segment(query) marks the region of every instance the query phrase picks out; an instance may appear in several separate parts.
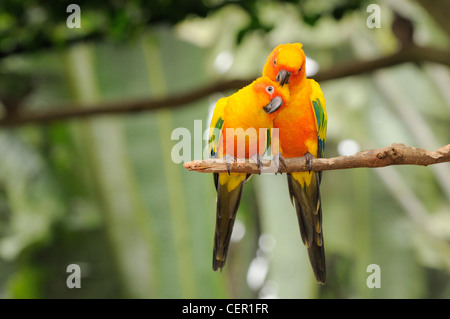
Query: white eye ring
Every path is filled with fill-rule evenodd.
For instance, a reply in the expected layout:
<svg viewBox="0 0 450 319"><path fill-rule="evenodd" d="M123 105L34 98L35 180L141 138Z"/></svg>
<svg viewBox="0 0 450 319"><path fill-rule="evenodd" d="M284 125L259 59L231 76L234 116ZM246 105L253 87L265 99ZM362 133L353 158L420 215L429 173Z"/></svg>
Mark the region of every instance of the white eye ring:
<svg viewBox="0 0 450 319"><path fill-rule="evenodd" d="M267 93L272 94L274 91L274 87L273 86L270 86L266 87L266 89Z"/></svg>

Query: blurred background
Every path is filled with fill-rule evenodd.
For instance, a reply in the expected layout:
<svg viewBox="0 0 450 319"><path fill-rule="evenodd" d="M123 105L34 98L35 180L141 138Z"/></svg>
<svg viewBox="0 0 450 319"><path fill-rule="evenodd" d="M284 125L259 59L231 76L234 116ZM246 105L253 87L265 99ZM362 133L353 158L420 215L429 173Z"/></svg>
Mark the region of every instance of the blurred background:
<svg viewBox="0 0 450 319"><path fill-rule="evenodd" d="M208 111L218 98L229 94L260 75L269 52L280 43L301 42L308 57L307 75L319 81L327 101L328 129L326 158L399 143L434 151L450 142L450 1L395 0L375 1L353 0L229 1L225 0L79 1L81 28L68 28L78 20L67 11L68 1L0 1L0 298L450 298L450 164L325 171L322 181L323 221L327 269L327 285L316 284L299 232L295 211L290 202L285 175L263 175L252 178L245 187L226 266L222 272L212 272L212 248L215 219L215 192L212 176L188 171L171 159L173 129L180 127L190 130L193 138L194 120L203 120L203 131L207 126ZM69 264L81 266L81 288L68 289L66 282ZM381 288L367 288L370 264L380 265Z"/></svg>

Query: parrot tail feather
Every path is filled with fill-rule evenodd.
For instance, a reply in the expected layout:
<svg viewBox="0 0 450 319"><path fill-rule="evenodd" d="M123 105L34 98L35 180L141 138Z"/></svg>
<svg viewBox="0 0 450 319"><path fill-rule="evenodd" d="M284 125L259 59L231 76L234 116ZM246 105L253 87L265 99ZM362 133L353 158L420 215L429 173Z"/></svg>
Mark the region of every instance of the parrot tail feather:
<svg viewBox="0 0 450 319"><path fill-rule="evenodd" d="M296 209L301 237L303 242L307 248L311 265L317 281L324 285L326 278L325 255L322 228L322 211L319 186L320 182L320 177L318 173L293 173L288 173L287 175L290 197ZM313 174L310 178L309 186L303 178L309 174Z"/></svg>
<svg viewBox="0 0 450 319"><path fill-rule="evenodd" d="M217 197L216 220L216 225L214 237L213 256L213 270L216 271L223 268L226 261L228 249L237 212L242 195L244 184L248 177L246 174L225 174L222 178L228 181L221 183L220 176L217 179Z"/></svg>

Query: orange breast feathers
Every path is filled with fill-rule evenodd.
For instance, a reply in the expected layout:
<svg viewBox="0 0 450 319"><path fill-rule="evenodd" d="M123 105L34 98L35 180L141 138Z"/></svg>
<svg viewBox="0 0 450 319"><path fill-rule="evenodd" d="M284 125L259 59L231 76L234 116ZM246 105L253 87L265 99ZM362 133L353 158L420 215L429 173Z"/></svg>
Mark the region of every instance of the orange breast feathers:
<svg viewBox="0 0 450 319"><path fill-rule="evenodd" d="M278 115L273 122L274 128L279 128L279 144L283 156L287 158L304 156L307 151L317 158L318 144L316 121L310 98L311 94L311 87L309 80L305 79L307 83L302 89L291 93L291 99L287 106Z"/></svg>
<svg viewBox="0 0 450 319"><path fill-rule="evenodd" d="M250 158L258 154L263 155L266 149L267 138L266 137L267 133L267 129L263 128L259 129L249 128L246 129L240 128L225 127L225 130L223 134L223 144L224 154L227 154L236 158Z"/></svg>

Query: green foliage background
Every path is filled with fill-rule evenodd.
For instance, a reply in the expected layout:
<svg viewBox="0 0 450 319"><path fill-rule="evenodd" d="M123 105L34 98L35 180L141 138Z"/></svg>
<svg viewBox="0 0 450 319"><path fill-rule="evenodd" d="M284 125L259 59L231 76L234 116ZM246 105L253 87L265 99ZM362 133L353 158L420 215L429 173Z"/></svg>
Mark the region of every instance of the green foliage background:
<svg viewBox="0 0 450 319"><path fill-rule="evenodd" d="M291 298L448 298L450 294L450 201L450 165L442 164L432 167L397 167L324 172L322 186L324 230L329 281L324 287L316 284L300 237L294 209L290 203L284 175L254 176L246 186L238 218L246 230L242 240L232 243L227 264L222 274L211 271L212 242L215 217L215 190L210 175L189 172L171 159L173 129L184 126L193 132L194 120L201 119L205 130L208 110L216 95L179 108L121 115L0 129L0 296L4 298L247 298L268 297ZM370 59L395 52L399 47L390 27L396 9L413 21L416 43L449 49L448 30L442 30L416 1L380 2L382 23L381 29L368 29L366 1L166 1L133 1L80 1L82 29L66 28L66 2L4 1L0 4L0 98L4 104L20 100L22 110L40 112L72 102L83 104L148 97L162 97L190 90L218 80L258 76L270 51L279 43L302 42L307 55L318 62L322 71L345 61ZM433 150L450 142L449 69L442 66L405 64L370 74L339 79L320 83L326 97L329 122L325 157L338 156L338 145L344 140L353 140L363 149L382 147L395 142ZM249 268L257 259L269 265L257 287L248 284ZM69 289L66 285L68 264L80 264L82 289ZM370 263L381 267L381 289L369 289L366 283ZM225 50L235 57L230 68L223 74L213 67L217 55Z"/></svg>

